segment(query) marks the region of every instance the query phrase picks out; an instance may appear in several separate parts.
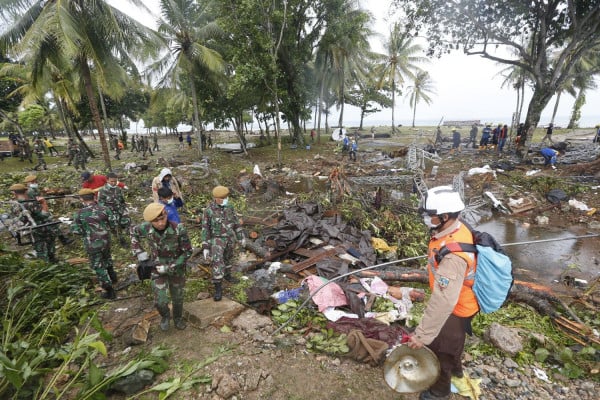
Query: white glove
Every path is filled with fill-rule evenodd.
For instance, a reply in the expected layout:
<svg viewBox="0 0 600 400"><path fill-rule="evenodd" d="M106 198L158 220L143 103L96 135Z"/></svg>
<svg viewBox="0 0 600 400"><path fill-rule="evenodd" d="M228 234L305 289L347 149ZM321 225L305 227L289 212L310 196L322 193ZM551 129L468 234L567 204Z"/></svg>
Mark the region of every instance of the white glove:
<svg viewBox="0 0 600 400"><path fill-rule="evenodd" d="M245 248L246 246L246 239L245 237L243 238L242 239L240 243L242 248Z"/></svg>
<svg viewBox="0 0 600 400"><path fill-rule="evenodd" d="M204 249L203 251L203 255L205 260L208 260L210 253L211 252L207 249Z"/></svg>
<svg viewBox="0 0 600 400"><path fill-rule="evenodd" d="M143 262L148 260L149 258L149 256L147 252L141 252L137 254L137 258L139 262Z"/></svg>
<svg viewBox="0 0 600 400"><path fill-rule="evenodd" d="M168 271L168 266L164 265L158 265L157 267L156 265L156 270L159 275L163 275L167 273Z"/></svg>

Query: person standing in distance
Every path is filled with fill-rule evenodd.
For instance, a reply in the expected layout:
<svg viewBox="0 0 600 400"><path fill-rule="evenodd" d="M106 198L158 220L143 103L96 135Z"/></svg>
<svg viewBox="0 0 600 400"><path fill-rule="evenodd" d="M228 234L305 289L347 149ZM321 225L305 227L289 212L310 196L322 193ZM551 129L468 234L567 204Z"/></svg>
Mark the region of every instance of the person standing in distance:
<svg viewBox="0 0 600 400"><path fill-rule="evenodd" d="M542 146L544 146L547 140L548 141L553 145L554 145L554 143L552 139L553 129L553 123L550 123L547 128L546 131L546 135L542 138L541 145Z"/></svg>
<svg viewBox="0 0 600 400"><path fill-rule="evenodd" d="M419 400L442 400L451 398L451 378L453 376L463 377L461 358L464 349L465 333L471 334L471 319L480 310L472 288L476 267L476 257L474 253L458 252L449 253L441 259L437 256L439 250L449 242L473 243L473 236L469 228L459 221L458 216L465 207L460 195L449 186L441 186L429 189L421 209L424 222L431 230L431 236L428 248L428 261L429 285L432 293L421 321L410 338L407 346L416 349L427 346L435 353L439 360L441 369L439 378L428 390L420 393Z"/></svg>
<svg viewBox="0 0 600 400"><path fill-rule="evenodd" d="M231 262L235 245L235 240L239 241L242 247L245 247L246 242L240 222L232 206L228 204L229 189L223 186L217 186L212 190L213 200L204 210L201 221L202 228L201 237L204 259L211 259L212 273L212 278L215 288L214 300L219 302L222 298L222 278L235 284L236 280L231 274Z"/></svg>
<svg viewBox="0 0 600 400"><path fill-rule="evenodd" d="M174 324L179 331L185 329L187 325L183 317L183 306L185 283L186 263L192 253L191 243L184 225L167 220L167 214L162 203L150 203L143 211L144 222L131 228L131 247L139 262L153 261L157 265L152 273L152 284L155 306L161 316L160 328L163 332L169 330L171 314L169 308L169 293L171 298Z"/></svg>
<svg viewBox="0 0 600 400"><path fill-rule="evenodd" d="M109 208L99 205L95 200L95 193L92 189L84 188L78 192L80 198L82 202L82 208L74 214L71 226L71 232L82 236L83 240L84 248L88 255L90 266L97 276L98 280L105 292L102 297L108 299L115 299L117 295L112 285L118 281L116 272L114 270L111 251L110 230L116 228L117 222L114 215Z"/></svg>

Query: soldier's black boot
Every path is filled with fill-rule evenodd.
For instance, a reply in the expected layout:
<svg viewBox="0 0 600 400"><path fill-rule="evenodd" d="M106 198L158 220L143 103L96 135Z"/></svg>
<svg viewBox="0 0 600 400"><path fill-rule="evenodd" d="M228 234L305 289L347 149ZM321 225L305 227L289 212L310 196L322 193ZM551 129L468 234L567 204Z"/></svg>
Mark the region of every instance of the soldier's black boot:
<svg viewBox="0 0 600 400"><path fill-rule="evenodd" d="M175 327L179 330L181 330L185 329L187 325L185 320L183 318L183 304L177 304L173 303L173 313L174 323Z"/></svg>
<svg viewBox="0 0 600 400"><path fill-rule="evenodd" d="M239 283L239 279L235 278L231 273L231 269L229 268L227 268L224 275L224 278L227 282L232 283Z"/></svg>
<svg viewBox="0 0 600 400"><path fill-rule="evenodd" d="M213 297L214 301L221 301L222 297L222 282L220 281L215 281L214 283L215 289L215 293Z"/></svg>
<svg viewBox="0 0 600 400"><path fill-rule="evenodd" d="M118 282L118 277L115 271L114 272L114 268L110 267L112 268L107 269L107 272L110 278L112 283L115 284Z"/></svg>
<svg viewBox="0 0 600 400"><path fill-rule="evenodd" d="M170 320L170 313L169 309L167 305L163 306L165 307L159 307L157 306L158 311L162 318L160 323L160 327L161 331L165 332L169 330Z"/></svg>
<svg viewBox="0 0 600 400"><path fill-rule="evenodd" d="M101 294L101 297L105 299L111 299L109 300L116 299L116 293L112 285L103 285L103 290L104 288L105 292Z"/></svg>

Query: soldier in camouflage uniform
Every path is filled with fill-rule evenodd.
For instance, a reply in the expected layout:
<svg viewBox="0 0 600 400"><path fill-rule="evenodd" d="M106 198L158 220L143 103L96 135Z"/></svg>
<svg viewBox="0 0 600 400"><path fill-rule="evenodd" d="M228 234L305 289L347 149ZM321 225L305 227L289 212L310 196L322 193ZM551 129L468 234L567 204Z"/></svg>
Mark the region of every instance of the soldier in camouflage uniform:
<svg viewBox="0 0 600 400"><path fill-rule="evenodd" d="M12 214L18 217L23 224L28 225L33 225L31 220L28 217L30 216L35 225L39 225L51 222L51 215L48 210L46 202L42 200L31 201L27 193L27 187L22 184L14 184L9 188L12 192L15 199L18 203L13 205L12 210ZM48 262L57 262L55 251L55 237L54 226L45 226L40 228L32 229L33 248L36 252L36 257Z"/></svg>
<svg viewBox="0 0 600 400"><path fill-rule="evenodd" d="M107 174L107 183L98 191L98 204L105 207L109 208L115 217L118 231L117 234L119 242L124 247L128 246L129 244L124 235L128 234L131 222L128 212L122 188L118 186L118 179L116 174L111 172Z"/></svg>
<svg viewBox="0 0 600 400"><path fill-rule="evenodd" d="M27 195L29 199L36 199L40 204L45 205L46 203L45 199L41 195L36 175L29 175L24 178L24 183L27 187ZM59 224L48 226L48 230L59 239L63 245L67 245L73 242L73 239L66 236L61 230ZM55 220L50 212L47 222L51 222Z"/></svg>
<svg viewBox="0 0 600 400"><path fill-rule="evenodd" d="M154 132L152 136L153 142L152 152L153 151L159 151L158 138L158 133L156 132Z"/></svg>
<svg viewBox="0 0 600 400"><path fill-rule="evenodd" d="M132 251L137 257L139 262L149 261L158 264L152 273L152 283L155 305L161 316L160 327L162 331L168 331L170 321L169 300L169 291L172 301L173 315L175 327L180 330L185 329L186 323L183 318L183 300L185 284L186 261L192 255L192 247L186 230L183 224L167 221L167 215L162 204L152 203L146 207L143 213L144 222L139 225L133 226L131 230L131 237ZM142 247L142 239L146 248L147 252Z"/></svg>
<svg viewBox="0 0 600 400"><path fill-rule="evenodd" d="M43 167L44 170L47 170L47 165L44 158L45 148L44 144L40 138L36 138L33 144L33 150L37 157L38 162L36 166L34 168L36 171Z"/></svg>
<svg viewBox="0 0 600 400"><path fill-rule="evenodd" d="M236 282L236 279L231 276L231 267L230 263L233 257L233 253L236 239L245 247L245 239L239 219L236 215L232 206L228 204L228 198L229 190L223 186L218 186L213 189L212 193L214 201L204 210L201 222L202 226L201 238L204 258L207 259L211 258L212 272L212 278L215 288L214 301L220 301L222 297L222 279L224 278L230 282Z"/></svg>
<svg viewBox="0 0 600 400"><path fill-rule="evenodd" d="M88 255L90 266L95 272L99 282L105 291L102 295L103 298L112 299L117 298L113 285L118 279L114 270L111 251L110 234L110 229L116 228L116 221L113 214L109 209L98 204L95 200L95 194L93 190L84 187L78 193L83 204L83 208L74 214L71 226L71 231L75 234L82 235L84 247Z"/></svg>
<svg viewBox="0 0 600 400"><path fill-rule="evenodd" d="M152 157L153 155L152 150L150 146L149 139L147 136L143 136L141 139L141 144L143 153L143 157L145 160L146 156L146 153L149 152Z"/></svg>

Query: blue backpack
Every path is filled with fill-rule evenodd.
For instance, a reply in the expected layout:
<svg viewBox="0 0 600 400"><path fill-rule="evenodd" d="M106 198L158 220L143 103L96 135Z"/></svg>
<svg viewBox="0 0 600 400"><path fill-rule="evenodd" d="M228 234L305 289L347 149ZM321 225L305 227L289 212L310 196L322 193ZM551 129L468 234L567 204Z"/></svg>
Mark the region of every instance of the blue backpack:
<svg viewBox="0 0 600 400"><path fill-rule="evenodd" d="M490 313L496 311L505 303L514 282L511 260L505 253L501 246L492 235L486 232L480 232L469 227L473 235L474 244L457 242L449 243L440 249L437 256L439 261L446 255L452 252L469 252L477 254L477 266L472 289L478 302L480 309L483 313Z"/></svg>

